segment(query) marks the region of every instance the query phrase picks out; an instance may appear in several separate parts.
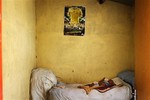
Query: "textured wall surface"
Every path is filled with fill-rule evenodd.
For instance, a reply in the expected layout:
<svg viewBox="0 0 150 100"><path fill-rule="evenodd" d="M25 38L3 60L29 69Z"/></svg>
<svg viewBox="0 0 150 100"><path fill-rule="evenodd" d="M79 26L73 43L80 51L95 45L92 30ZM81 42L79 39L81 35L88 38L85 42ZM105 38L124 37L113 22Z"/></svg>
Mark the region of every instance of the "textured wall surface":
<svg viewBox="0 0 150 100"><path fill-rule="evenodd" d="M150 8L150 0L136 0L136 14L135 27L135 52L135 68L136 74L135 72L136 77L136 81L137 95L137 100L150 100L150 85L148 84L150 81L150 74L149 76L150 70L150 12L149 14ZM146 81L146 82L143 81L147 80Z"/></svg>
<svg viewBox="0 0 150 100"><path fill-rule="evenodd" d="M3 93L4 99L2 100L29 100L29 82L31 71L31 70L35 65L35 17L35 1L33 0L3 0L3 11L2 15L3 23L2 22L3 30L2 38L3 42L3 89L4 95Z"/></svg>
<svg viewBox="0 0 150 100"><path fill-rule="evenodd" d="M128 69L132 69L134 65L134 59L133 26L132 9L131 7L114 2L108 1L101 6L96 0L37 0L36 4L37 22L37 66L47 67L51 69L55 72L58 77L62 78L63 81L71 83L74 82L89 82L103 78L101 77L106 77L110 78L115 77L118 72ZM64 18L64 7L67 5L78 5L86 7L86 27L85 36L63 36Z"/></svg>

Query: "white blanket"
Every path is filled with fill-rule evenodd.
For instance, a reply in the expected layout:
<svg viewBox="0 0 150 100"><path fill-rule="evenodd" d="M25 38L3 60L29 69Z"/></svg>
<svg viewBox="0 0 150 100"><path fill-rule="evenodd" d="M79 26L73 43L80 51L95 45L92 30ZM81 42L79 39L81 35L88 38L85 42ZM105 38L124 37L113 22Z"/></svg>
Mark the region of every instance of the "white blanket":
<svg viewBox="0 0 150 100"><path fill-rule="evenodd" d="M104 93L101 93L96 90L93 90L87 95L84 89L80 89L76 87L82 84L62 84L60 85L65 87L64 88L60 88L58 87L53 88L50 90L48 96L49 94L49 99L47 100L130 100L132 96L131 93L131 89L130 85L129 85L121 80L122 79L118 78L119 77L113 79L116 84L124 83L122 84L125 84L121 87L116 87Z"/></svg>
<svg viewBox="0 0 150 100"><path fill-rule="evenodd" d="M31 80L31 100L47 100L47 96L48 98L48 100L130 100L131 96L131 86L124 82L119 78L118 77L113 79L116 85L117 84L123 83L125 85L121 87L117 87L110 90L104 93L101 93L96 90L93 90L87 95L84 89L80 89L76 87L83 84L57 84L57 80L55 76L51 70L41 68L37 68L32 71ZM64 86L64 88L54 87L56 88L50 88L56 84L62 86Z"/></svg>

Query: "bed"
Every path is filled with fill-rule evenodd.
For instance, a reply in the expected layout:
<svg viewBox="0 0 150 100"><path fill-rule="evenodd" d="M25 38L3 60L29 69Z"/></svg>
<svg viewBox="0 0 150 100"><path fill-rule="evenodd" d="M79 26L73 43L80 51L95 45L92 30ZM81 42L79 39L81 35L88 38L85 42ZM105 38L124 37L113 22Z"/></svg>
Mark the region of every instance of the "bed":
<svg viewBox="0 0 150 100"><path fill-rule="evenodd" d="M78 88L78 86L84 85L82 84L66 84L61 82L57 82L57 80L55 76L52 71L45 69L37 68L39 69L35 69L32 71L31 80L31 100L130 100L132 97L132 89L130 85L122 80L118 77L112 79L115 83L116 84L124 84L121 87L117 86L111 89L106 92L102 93L94 89L90 91L90 92L88 95L84 89Z"/></svg>

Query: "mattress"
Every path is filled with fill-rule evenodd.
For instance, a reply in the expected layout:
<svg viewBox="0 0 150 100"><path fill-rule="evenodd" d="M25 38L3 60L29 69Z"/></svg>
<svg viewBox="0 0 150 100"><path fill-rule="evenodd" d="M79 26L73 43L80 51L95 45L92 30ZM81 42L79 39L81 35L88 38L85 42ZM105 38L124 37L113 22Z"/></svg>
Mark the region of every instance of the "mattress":
<svg viewBox="0 0 150 100"><path fill-rule="evenodd" d="M121 79L117 77L112 80L117 84L123 83L122 84L124 85L120 87L116 87L106 92L102 93L101 93L98 91L94 89L88 94L85 93L87 92L83 89L80 89L76 87L81 85L83 84L63 84L65 83L57 84L62 87L64 88L56 87L52 88L48 93L48 100L130 100L132 96L131 93L132 95L132 90L130 85L121 80Z"/></svg>

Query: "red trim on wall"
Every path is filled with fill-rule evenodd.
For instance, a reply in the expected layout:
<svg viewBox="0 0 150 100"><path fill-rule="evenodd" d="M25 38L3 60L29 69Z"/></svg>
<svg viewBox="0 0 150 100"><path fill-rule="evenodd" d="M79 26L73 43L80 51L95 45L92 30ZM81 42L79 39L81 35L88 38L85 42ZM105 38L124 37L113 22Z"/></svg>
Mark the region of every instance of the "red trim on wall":
<svg viewBox="0 0 150 100"><path fill-rule="evenodd" d="M0 0L0 100L4 99L3 98L3 94L2 81L2 0Z"/></svg>

